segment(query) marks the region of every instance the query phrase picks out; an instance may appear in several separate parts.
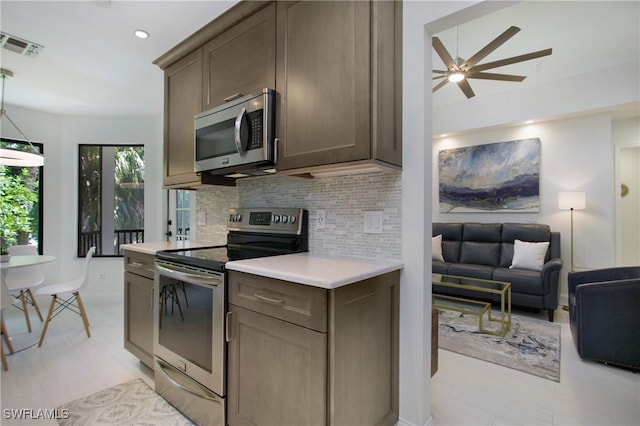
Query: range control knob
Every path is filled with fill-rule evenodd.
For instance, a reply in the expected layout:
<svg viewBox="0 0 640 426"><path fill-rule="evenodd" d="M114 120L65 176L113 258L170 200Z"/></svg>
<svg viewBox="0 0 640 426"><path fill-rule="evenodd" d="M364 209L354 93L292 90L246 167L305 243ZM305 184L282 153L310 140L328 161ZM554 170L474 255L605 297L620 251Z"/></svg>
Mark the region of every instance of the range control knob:
<svg viewBox="0 0 640 426"><path fill-rule="evenodd" d="M240 222L242 219L242 215L240 214L236 214L236 222Z"/></svg>
<svg viewBox="0 0 640 426"><path fill-rule="evenodd" d="M286 215L282 215L282 217L281 222L283 223L287 223L289 221L289 217Z"/></svg>
<svg viewBox="0 0 640 426"><path fill-rule="evenodd" d="M272 217L272 222L275 223L279 223L281 218L280 215L276 214L275 213Z"/></svg>
<svg viewBox="0 0 640 426"><path fill-rule="evenodd" d="M290 215L289 217L289 221L291 224L295 224L297 220L296 216L294 215Z"/></svg>

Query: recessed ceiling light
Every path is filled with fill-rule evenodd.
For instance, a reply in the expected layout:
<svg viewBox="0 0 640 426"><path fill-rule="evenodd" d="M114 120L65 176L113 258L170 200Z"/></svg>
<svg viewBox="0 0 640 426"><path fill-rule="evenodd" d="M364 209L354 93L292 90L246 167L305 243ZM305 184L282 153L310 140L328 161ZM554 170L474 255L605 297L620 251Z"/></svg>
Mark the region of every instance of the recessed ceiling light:
<svg viewBox="0 0 640 426"><path fill-rule="evenodd" d="M440 137L444 137L449 136L445 133L441 134L440 133Z"/></svg>
<svg viewBox="0 0 640 426"><path fill-rule="evenodd" d="M529 120L525 121L525 124L533 124L534 122L534 120Z"/></svg>
<svg viewBox="0 0 640 426"><path fill-rule="evenodd" d="M145 39L149 37L149 33L143 30L135 30L134 32L135 36L141 39Z"/></svg>

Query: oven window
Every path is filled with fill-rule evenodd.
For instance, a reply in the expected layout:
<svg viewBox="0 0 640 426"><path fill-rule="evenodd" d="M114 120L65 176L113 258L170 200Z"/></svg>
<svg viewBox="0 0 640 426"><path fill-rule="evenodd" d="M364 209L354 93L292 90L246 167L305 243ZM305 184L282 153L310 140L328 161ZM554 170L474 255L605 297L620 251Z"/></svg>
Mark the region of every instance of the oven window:
<svg viewBox="0 0 640 426"><path fill-rule="evenodd" d="M212 352L213 348L212 335L212 318L213 288L192 284L166 277L160 275L159 316L159 343L184 359L190 361L210 373L212 372Z"/></svg>

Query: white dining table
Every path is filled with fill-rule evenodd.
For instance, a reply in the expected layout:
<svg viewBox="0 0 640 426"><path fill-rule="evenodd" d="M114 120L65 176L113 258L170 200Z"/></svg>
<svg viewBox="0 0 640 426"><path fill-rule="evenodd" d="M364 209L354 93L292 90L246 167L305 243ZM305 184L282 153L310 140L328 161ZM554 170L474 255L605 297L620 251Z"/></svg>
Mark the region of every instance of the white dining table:
<svg viewBox="0 0 640 426"><path fill-rule="evenodd" d="M6 284L6 272L10 269L16 269L29 266L45 264L55 261L56 257L49 255L13 255L8 261L0 262L0 284L4 287L3 291L10 292ZM22 350L38 342L39 336L39 331L35 332L15 334L9 333L12 344L15 352Z"/></svg>

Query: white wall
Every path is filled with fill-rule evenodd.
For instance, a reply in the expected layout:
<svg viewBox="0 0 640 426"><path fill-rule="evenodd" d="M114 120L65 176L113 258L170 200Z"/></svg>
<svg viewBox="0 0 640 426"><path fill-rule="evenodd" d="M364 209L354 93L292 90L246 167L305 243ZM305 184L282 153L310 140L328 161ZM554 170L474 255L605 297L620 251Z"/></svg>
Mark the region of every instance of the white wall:
<svg viewBox="0 0 640 426"><path fill-rule="evenodd" d="M162 219L164 210L161 174L162 170L162 117L125 117L62 116L7 106L12 118L29 138L44 145L45 163L44 169L43 242L44 254L56 256L56 261L45 266L46 283L53 283L74 278L81 272L82 261L76 257L77 250L78 180L78 144L124 144L143 143L145 147L146 164L145 189L145 241L157 241L162 239ZM84 295L86 301L118 302L123 300L123 258L94 258L90 270L90 283ZM3 122L2 137L22 139L15 129Z"/></svg>
<svg viewBox="0 0 640 426"><path fill-rule="evenodd" d="M586 191L586 210L574 210L574 264L576 268L595 268L615 265L615 224L613 160L613 149L611 137L611 119L608 113L584 117L551 121L528 125L474 132L462 136L438 139L433 145L433 220L441 222L525 222L548 224L552 230L561 233L561 248L564 265L560 286L560 304L566 304L567 297L566 274L570 268L570 212L558 209L558 193L565 191ZM536 213L440 213L438 203L438 152L445 149L530 138L540 138L541 144L540 195L540 211Z"/></svg>
<svg viewBox="0 0 640 426"><path fill-rule="evenodd" d="M616 202L617 234L618 241L617 250L617 264L627 266L640 265L640 118L629 118L614 121L612 136L616 154L615 171L616 176L614 193ZM622 198L620 189L623 182L629 189L628 194Z"/></svg>

